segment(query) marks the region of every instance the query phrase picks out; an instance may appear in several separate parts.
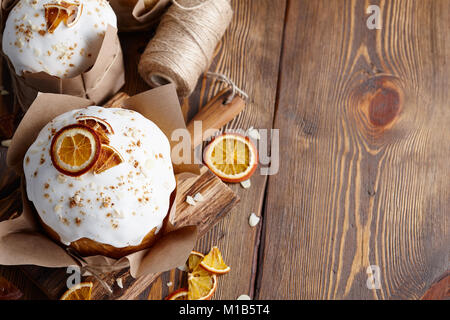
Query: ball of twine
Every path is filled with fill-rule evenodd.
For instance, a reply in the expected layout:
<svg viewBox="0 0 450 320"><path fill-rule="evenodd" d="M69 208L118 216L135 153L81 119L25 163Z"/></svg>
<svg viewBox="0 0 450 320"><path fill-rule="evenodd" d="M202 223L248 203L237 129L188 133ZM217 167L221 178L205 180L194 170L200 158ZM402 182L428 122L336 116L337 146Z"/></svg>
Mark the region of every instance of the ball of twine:
<svg viewBox="0 0 450 320"><path fill-rule="evenodd" d="M233 13L229 0L172 0L173 4L163 17L154 37L149 43L141 57L138 68L140 75L152 88L173 82L177 88L177 92L180 97L185 97L191 94L195 87L199 77L203 73L209 68L215 49L230 23Z"/></svg>

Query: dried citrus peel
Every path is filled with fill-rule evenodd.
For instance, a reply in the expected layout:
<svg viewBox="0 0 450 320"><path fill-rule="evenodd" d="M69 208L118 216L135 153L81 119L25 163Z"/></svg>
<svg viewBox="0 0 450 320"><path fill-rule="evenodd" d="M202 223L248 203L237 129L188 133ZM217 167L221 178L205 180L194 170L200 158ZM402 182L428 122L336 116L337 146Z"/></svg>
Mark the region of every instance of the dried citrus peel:
<svg viewBox="0 0 450 320"><path fill-rule="evenodd" d="M104 120L93 116L83 116L77 118L78 124L66 126L56 133L53 139L51 149L51 155L52 161L56 169L65 175L74 176L79 176L87 172L92 169L95 174L99 174L124 162L124 160L118 151L110 145L108 135L114 133L110 124Z"/></svg>
<svg viewBox="0 0 450 320"><path fill-rule="evenodd" d="M110 141L108 135L115 133L112 127L106 120L93 116L82 116L77 118L78 123L85 125L93 129L98 135L102 144L101 149L100 156L93 169L95 174L99 174L109 169L122 163L124 160L120 154L116 149L109 145Z"/></svg>
<svg viewBox="0 0 450 320"><path fill-rule="evenodd" d="M199 265L208 271L215 274L224 274L229 272L230 271L230 267L226 265L224 261L221 253L215 245L211 250L203 259L200 263Z"/></svg>
<svg viewBox="0 0 450 320"><path fill-rule="evenodd" d="M74 26L78 21L82 13L83 5L79 3L70 3L63 1L59 3L52 3L44 4L45 18L47 26L47 30L49 33L53 33L62 21L68 27Z"/></svg>
<svg viewBox="0 0 450 320"><path fill-rule="evenodd" d="M80 124L76 124L67 126L58 131L53 138L50 150L52 162L56 169L65 175L74 176L79 176L90 170L95 164L99 157L101 148L101 143L99 138L95 131L88 127Z"/></svg>
<svg viewBox="0 0 450 320"><path fill-rule="evenodd" d="M209 300L217 289L217 277L215 274L211 274L207 271L199 266L197 266L192 272L188 274L188 300Z"/></svg>
<svg viewBox="0 0 450 320"><path fill-rule="evenodd" d="M93 116L82 116L77 118L78 123L85 125L91 128L95 131L96 131L99 136L102 143L103 144L109 144L109 140L108 135L113 134L114 134L114 131L111 126L106 120Z"/></svg>
<svg viewBox="0 0 450 320"><path fill-rule="evenodd" d="M217 275L223 274L229 271L230 267L226 266L223 261L221 253L217 247L213 247L206 257L201 253L196 251L192 251L186 263L186 271L188 271L188 289L180 289L174 292L165 299L167 300L192 300L209 300L215 292L217 288ZM203 263L207 266L214 265L216 269L214 273L204 268ZM175 296L178 294L182 295L179 299ZM218 260L219 262L219 266L215 265Z"/></svg>
<svg viewBox="0 0 450 320"><path fill-rule="evenodd" d="M196 251L192 251L188 259L187 264L187 269L189 273L193 272L197 267L203 259L204 257L205 256L201 253Z"/></svg>
<svg viewBox="0 0 450 320"><path fill-rule="evenodd" d="M258 158L257 150L254 144L247 137L233 133L226 133L215 138L206 148L203 157L205 163L211 171L224 181L234 183L248 180L255 171L257 166Z"/></svg>
<svg viewBox="0 0 450 320"><path fill-rule="evenodd" d="M217 283L216 279L212 279L212 276L206 271L199 267L200 262L203 260L204 256L202 253L193 250L189 256L187 263L188 279L188 287L186 297L187 300L205 300L210 298L213 294L215 290L214 285L218 284Z"/></svg>
<svg viewBox="0 0 450 320"><path fill-rule="evenodd" d="M187 300L188 294L188 290L184 288L180 289L179 289L171 293L165 300Z"/></svg>
<svg viewBox="0 0 450 320"><path fill-rule="evenodd" d="M91 298L93 283L91 282L84 282L77 285L76 285L67 290L60 299L61 300L90 300Z"/></svg>
<svg viewBox="0 0 450 320"><path fill-rule="evenodd" d="M93 170L95 174L99 174L107 170L120 164L124 161L122 157L118 151L112 147L104 144L102 144L101 149L100 156L95 165L93 168Z"/></svg>

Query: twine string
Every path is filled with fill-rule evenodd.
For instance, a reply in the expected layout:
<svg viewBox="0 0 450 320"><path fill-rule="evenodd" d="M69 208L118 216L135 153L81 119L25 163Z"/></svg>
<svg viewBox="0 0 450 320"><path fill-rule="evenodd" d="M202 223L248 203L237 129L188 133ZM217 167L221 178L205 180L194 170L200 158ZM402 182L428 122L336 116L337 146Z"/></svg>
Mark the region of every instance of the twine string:
<svg viewBox="0 0 450 320"><path fill-rule="evenodd" d="M81 267L82 272L87 271L91 273L102 286L106 289L109 294L112 294L113 292L113 291L109 285L103 280L98 272L93 269L88 265L87 266Z"/></svg>
<svg viewBox="0 0 450 320"><path fill-rule="evenodd" d="M208 65L211 58L206 50L202 45L201 38L196 34L194 30L190 29L190 25L177 17L177 16L170 13L166 14L171 17L179 23L179 24L195 43L200 50L204 58L203 63L198 64L200 68L204 68L206 67L203 67ZM157 40L161 41L161 38ZM176 49L173 51L177 51Z"/></svg>
<svg viewBox="0 0 450 320"><path fill-rule="evenodd" d="M189 11L194 10L196 10L204 6L208 1L213 1L211 0L207 0L197 5L191 7L187 7L180 4L176 0L172 0L172 3L179 8L183 10Z"/></svg>
<svg viewBox="0 0 450 320"><path fill-rule="evenodd" d="M87 272L91 273L100 284L106 289L109 294L113 294L113 291L106 281L102 279L102 275L104 275L106 269L108 272L121 270L129 265L125 261L112 265L102 265L90 264L81 256L74 250L69 247L65 249L69 255L80 265L81 274Z"/></svg>
<svg viewBox="0 0 450 320"><path fill-rule="evenodd" d="M147 46L139 62L139 72L142 77L150 86L155 87L172 82L176 85L178 96L187 97L193 92L199 78L208 68L212 60L216 47L231 21L233 13L229 0L172 0L173 4L164 15L154 36Z"/></svg>
<svg viewBox="0 0 450 320"><path fill-rule="evenodd" d="M231 79L220 73L211 72L207 72L207 77L211 78L215 78L227 84L231 89L231 93L227 98L224 103L225 105L230 103L238 93L240 96L244 98L244 100L248 100L249 97L248 94L238 87Z"/></svg>

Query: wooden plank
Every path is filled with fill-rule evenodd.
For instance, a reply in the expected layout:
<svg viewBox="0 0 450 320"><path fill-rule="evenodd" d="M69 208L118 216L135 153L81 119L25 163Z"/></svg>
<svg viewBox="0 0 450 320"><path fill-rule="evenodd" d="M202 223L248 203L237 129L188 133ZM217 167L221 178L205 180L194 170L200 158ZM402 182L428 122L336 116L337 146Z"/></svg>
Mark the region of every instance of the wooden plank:
<svg viewBox="0 0 450 320"><path fill-rule="evenodd" d="M282 57L278 106L274 126L280 129L281 171L270 178L264 214L265 228L260 259L261 270L257 286L257 297L263 299L403 299L420 298L428 286L449 268L449 242L448 223L450 200L449 134L450 114L448 108L449 95L450 45L448 37L450 11L447 0L369 1L380 6L383 20L381 30L369 30L366 25L368 1L290 0L284 41L285 47ZM371 291L365 286L368 278L366 271L369 265L379 265L381 289Z"/></svg>
<svg viewBox="0 0 450 320"><path fill-rule="evenodd" d="M278 71L285 12L285 1L255 0L233 0L234 19L216 51L216 57L209 71L222 73L229 77L242 89L249 94L250 98L244 111L225 128L246 130L250 127L265 129L272 129L277 84ZM230 186L243 200L235 208L198 242L196 250L207 253L213 245L217 245L223 253L225 260L231 267L230 273L219 278L219 285L213 299L235 299L242 294L253 296L254 281L256 276L256 261L262 224L252 229L247 222L251 213L261 214L262 206L267 179L258 169L251 179L251 189L243 189L239 184ZM186 115L186 119L190 120L202 107L225 86L221 83L205 77L201 80L192 96L183 102L183 109ZM161 299L180 286L175 285L169 288L166 284L173 278L181 277L178 270L163 275L162 285L151 289L149 299Z"/></svg>

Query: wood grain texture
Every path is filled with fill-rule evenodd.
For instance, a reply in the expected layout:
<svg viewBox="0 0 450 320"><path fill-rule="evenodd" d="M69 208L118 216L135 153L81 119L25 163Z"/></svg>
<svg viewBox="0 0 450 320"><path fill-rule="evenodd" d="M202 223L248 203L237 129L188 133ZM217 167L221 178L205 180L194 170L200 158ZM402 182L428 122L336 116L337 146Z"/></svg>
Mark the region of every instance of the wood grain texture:
<svg viewBox="0 0 450 320"><path fill-rule="evenodd" d="M285 11L285 1L253 0L234 0L231 2L234 12L233 21L217 49L214 61L209 71L222 73L229 77L248 94L250 98L244 111L225 128L246 130L250 127L265 129L272 129L280 54ZM243 293L252 296L256 274L256 258L258 250L261 225L251 229L247 221L252 211L260 216L267 178L257 170L251 180L251 189L243 189L239 184L230 186L243 200L235 208L198 242L196 250L206 253L216 244L222 252L225 260L231 267L231 272L219 278L218 288L213 299L235 299ZM194 93L183 105L187 119L191 119L202 107L225 86L219 82L205 77L200 80ZM151 289L150 299L160 299L167 295L177 287L168 288L165 284L173 275L165 275L164 286Z"/></svg>
<svg viewBox="0 0 450 320"><path fill-rule="evenodd" d="M232 0L235 15L231 26L216 51L216 56L210 71L221 72L230 77L251 96L246 109L228 128L273 128L280 128L280 173L271 177L260 176L258 171L252 179L252 188L246 191L238 185L229 186L244 200L198 242L197 250L205 252L217 244L233 271L219 279L219 287L213 299L233 299L244 293L262 299L390 299L439 298L448 294L448 277L441 278L449 268L449 242L448 223L450 198L449 137L448 81L450 48L448 0ZM139 58L153 32L120 34L126 68L125 92L133 95L149 88L136 72ZM121 298L160 299L186 284L183 273L175 270L159 276L150 289L133 284ZM193 95L183 101L182 108L186 120L190 120L225 85L204 76L200 81ZM0 272L26 292L26 298L40 298L36 287L29 283L18 268L0 266ZM380 5L383 21L381 30L367 30L366 6ZM380 265L382 290L367 290L367 265ZM0 119L7 119L8 126L0 128L0 136L10 137L13 120L6 109L0 109ZM3 159L0 163L0 191L16 179L3 170ZM252 212L264 215L261 223L255 230L248 227L248 215ZM0 209L17 205L1 193ZM433 281L439 282L424 294ZM6 150L0 147L1 160Z"/></svg>
<svg viewBox="0 0 450 320"><path fill-rule="evenodd" d="M231 100L232 94L231 89L225 88L210 100L189 122L186 127L192 138L193 136L192 143L193 149L201 145L204 141L208 141L218 133L222 127L226 125L240 114L244 109L246 105L245 100L236 94ZM199 123L202 126L203 134L196 134L196 127ZM230 98L230 101L226 101Z"/></svg>
<svg viewBox="0 0 450 320"><path fill-rule="evenodd" d="M264 215L265 227L260 259L260 274L257 285L257 297L263 299L416 299L421 297L430 284L449 268L449 240L448 223L450 199L450 156L448 75L450 71L449 6L447 0L369 1L380 6L383 20L381 30L369 30L366 26L368 1L312 1L289 1L280 76L280 88L274 127L280 128L280 152L282 160L280 172L269 179ZM368 290L366 268L371 265L379 265L381 273L381 290Z"/></svg>

